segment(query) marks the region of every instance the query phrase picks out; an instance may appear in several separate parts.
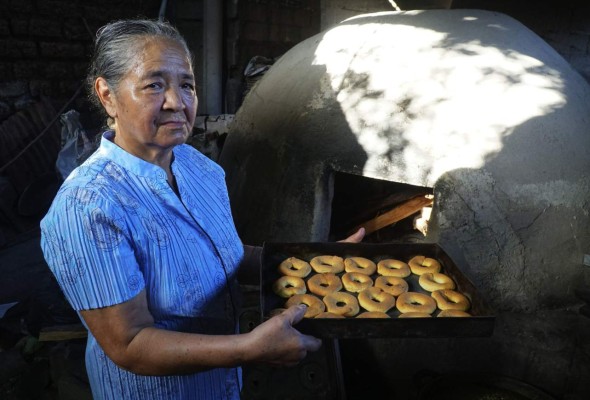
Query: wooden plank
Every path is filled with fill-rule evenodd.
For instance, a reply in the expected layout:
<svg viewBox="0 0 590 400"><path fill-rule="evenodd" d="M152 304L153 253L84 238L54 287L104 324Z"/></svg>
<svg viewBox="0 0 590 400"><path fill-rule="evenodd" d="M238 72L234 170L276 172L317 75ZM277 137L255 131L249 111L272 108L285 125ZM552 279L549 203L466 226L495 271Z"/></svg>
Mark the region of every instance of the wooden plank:
<svg viewBox="0 0 590 400"><path fill-rule="evenodd" d="M432 205L433 201L432 196L429 195L425 196L417 196L376 217L363 223L356 227L354 231L358 230L360 227L364 227L367 235L371 233L390 225L410 216L421 210L424 207Z"/></svg>
<svg viewBox="0 0 590 400"><path fill-rule="evenodd" d="M82 324L74 324L70 325L60 325L49 327L42 328L39 334L39 342L48 341L59 341L77 339L85 338L88 336L88 332Z"/></svg>

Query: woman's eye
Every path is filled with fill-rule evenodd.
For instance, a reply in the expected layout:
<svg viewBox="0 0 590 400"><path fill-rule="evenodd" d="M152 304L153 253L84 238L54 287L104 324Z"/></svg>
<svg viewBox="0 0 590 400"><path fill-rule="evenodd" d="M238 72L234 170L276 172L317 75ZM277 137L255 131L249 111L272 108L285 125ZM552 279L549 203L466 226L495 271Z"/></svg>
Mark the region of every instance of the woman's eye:
<svg viewBox="0 0 590 400"><path fill-rule="evenodd" d="M158 89L162 87L163 86L159 83L155 82L153 83L151 83L146 86L147 88L152 89Z"/></svg>
<svg viewBox="0 0 590 400"><path fill-rule="evenodd" d="M184 83L182 87L189 90L194 91L194 85L188 83Z"/></svg>

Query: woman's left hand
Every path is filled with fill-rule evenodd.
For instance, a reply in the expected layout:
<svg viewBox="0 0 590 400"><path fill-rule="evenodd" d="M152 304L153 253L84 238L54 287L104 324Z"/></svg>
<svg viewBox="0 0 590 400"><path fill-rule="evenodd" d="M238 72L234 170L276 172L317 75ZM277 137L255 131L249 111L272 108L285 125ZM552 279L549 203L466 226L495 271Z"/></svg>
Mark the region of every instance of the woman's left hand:
<svg viewBox="0 0 590 400"><path fill-rule="evenodd" d="M365 235L365 229L361 227L355 233L343 240L337 242L350 243L360 243L363 239Z"/></svg>

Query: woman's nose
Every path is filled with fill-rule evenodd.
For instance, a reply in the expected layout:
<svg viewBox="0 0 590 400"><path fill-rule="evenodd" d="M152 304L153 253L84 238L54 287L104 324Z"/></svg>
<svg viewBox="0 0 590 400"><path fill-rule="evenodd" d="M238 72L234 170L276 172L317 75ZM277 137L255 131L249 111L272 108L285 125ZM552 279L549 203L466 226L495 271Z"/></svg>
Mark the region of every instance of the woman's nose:
<svg viewBox="0 0 590 400"><path fill-rule="evenodd" d="M164 101L163 108L175 111L179 111L185 108L185 104L184 104L182 96L179 89L168 88L165 93L165 97Z"/></svg>

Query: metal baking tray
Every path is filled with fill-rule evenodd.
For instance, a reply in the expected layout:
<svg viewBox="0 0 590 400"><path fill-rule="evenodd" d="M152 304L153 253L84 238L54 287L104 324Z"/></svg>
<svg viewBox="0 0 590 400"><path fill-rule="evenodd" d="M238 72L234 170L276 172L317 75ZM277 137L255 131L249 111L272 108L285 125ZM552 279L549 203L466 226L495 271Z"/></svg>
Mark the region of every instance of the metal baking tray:
<svg viewBox="0 0 590 400"><path fill-rule="evenodd" d="M375 262L388 258L395 258L406 262L417 254L437 259L441 263L443 272L450 276L457 285L456 290L467 296L471 302L470 317L452 318L438 318L434 312L432 318L397 318L400 312L393 308L388 313L392 318L384 319L319 319L305 318L295 326L299 331L321 338L352 339L358 338L419 337L423 338L458 337L483 337L492 335L495 323L495 316L490 308L481 297L472 283L460 270L455 263L437 243L342 243L338 242L322 243L264 243L260 273L260 304L262 321L268 319L270 310L284 306L285 300L274 293L272 289L273 282L281 276L277 266L285 259L292 256L308 261L318 255L336 255L344 258L355 256L369 258ZM407 280L411 291L426 293L418 284L418 277L413 274ZM313 275L313 271L306 279Z"/></svg>

